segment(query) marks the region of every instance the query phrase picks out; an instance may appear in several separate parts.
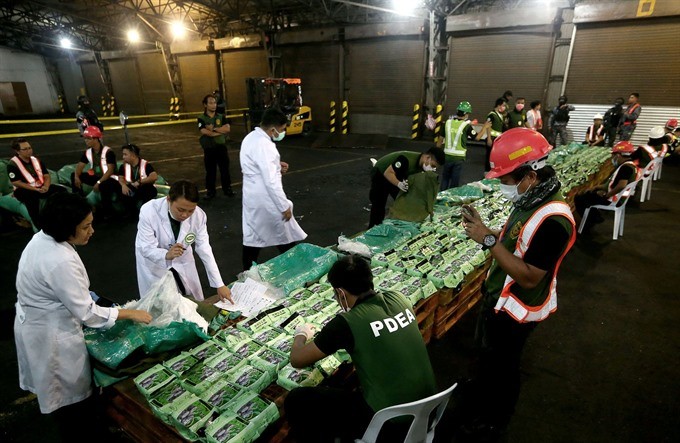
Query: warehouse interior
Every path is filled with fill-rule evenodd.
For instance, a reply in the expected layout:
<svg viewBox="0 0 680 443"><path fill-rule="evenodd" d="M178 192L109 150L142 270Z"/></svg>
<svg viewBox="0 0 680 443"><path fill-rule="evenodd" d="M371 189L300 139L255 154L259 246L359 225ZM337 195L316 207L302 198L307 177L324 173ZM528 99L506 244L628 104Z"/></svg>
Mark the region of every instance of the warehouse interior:
<svg viewBox="0 0 680 443"><path fill-rule="evenodd" d="M234 281L241 268L241 210L239 152L241 140L252 128L246 78L300 78L303 105L311 107L311 132L276 143L282 159L291 165L282 182L310 244L333 247L341 234L351 236L367 230L371 160L399 150L423 151L433 146L437 128L425 126L429 116L444 122L462 100L472 104L471 118L482 121L504 91L543 103L544 122L562 94L574 106L568 126L569 141L580 142L595 113L605 113L617 98L638 92L643 109L631 140L636 146L646 144L650 130L680 116L679 74L680 2L645 0L433 0L420 2L379 0L212 0L190 1L148 0L44 0L0 2L0 143L5 146L1 159L11 158L10 140L25 136L50 170L76 163L85 147L75 123L79 95L89 96L105 128L105 143L116 150L132 141L169 183L185 178L199 182L213 249L225 281ZM677 355L680 336L676 322L680 308L674 289L678 286L677 267L679 163L674 157L665 162L662 177L652 185L651 199L641 202L640 189L627 206L624 235L613 241L611 214L587 236L580 236L559 270L559 310L533 332L522 358L522 390L515 415L499 441L520 442L678 441L680 437ZM15 225L16 217L3 209L0 213L0 236L5 257L0 268L0 345L4 354L0 378L0 440L10 442L59 441L53 421L40 414L35 396L20 389L13 329L16 297L15 278L20 255L33 234L32 229ZM94 238L78 251L88 271L92 290L119 303L138 297L134 255L135 221L96 221ZM195 125L204 95L220 91L231 119L229 153L235 198L204 199L203 158ZM473 306L443 337L432 339L427 347L440 389L467 378L475 362L473 341L476 312ZM462 184L483 179L484 148L472 143L463 172ZM435 441L456 441L457 410L455 394L437 428ZM110 441L142 441L112 422L107 434ZM289 441L269 431L257 441ZM273 247L263 252L262 259L271 259L278 253ZM126 128L118 124L121 111L130 117ZM198 260L204 290L211 290Z"/></svg>

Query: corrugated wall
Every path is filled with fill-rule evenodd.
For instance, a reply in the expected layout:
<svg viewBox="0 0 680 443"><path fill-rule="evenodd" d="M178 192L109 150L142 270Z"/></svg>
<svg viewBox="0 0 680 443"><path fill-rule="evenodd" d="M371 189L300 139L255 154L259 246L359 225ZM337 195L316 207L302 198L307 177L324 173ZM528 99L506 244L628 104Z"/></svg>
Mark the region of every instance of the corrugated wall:
<svg viewBox="0 0 680 443"><path fill-rule="evenodd" d="M473 107L472 117L481 120L493 109L495 100L503 95L504 91L511 90L515 97L526 97L527 104L533 100L542 99L545 86L546 76L550 61L552 38L551 34L544 31L533 33L524 30L520 33L510 32L488 34L454 35L450 44L448 87L447 102L445 106L445 114L454 114L460 101L469 101Z"/></svg>
<svg viewBox="0 0 680 443"><path fill-rule="evenodd" d="M169 100L172 95L172 91L165 64L162 53L144 53L137 55L137 66L139 70L143 99L147 113L152 114L164 113L169 111Z"/></svg>
<svg viewBox="0 0 680 443"><path fill-rule="evenodd" d="M292 45L279 47L281 53L282 73L284 77L302 78L302 90L303 104L312 107L314 128L328 130L328 110L330 100L341 101L339 87L339 52L342 46L332 43L318 44Z"/></svg>
<svg viewBox="0 0 680 443"><path fill-rule="evenodd" d="M656 106L677 106L680 101L680 75L678 69L678 51L680 47L680 17L578 25L566 92L572 102L588 103L613 101L618 96L626 97L632 92L639 92L641 105L652 104Z"/></svg>
<svg viewBox="0 0 680 443"><path fill-rule="evenodd" d="M110 73L113 91L116 101L117 110L122 111L129 115L138 115L146 113L144 104L139 75L137 69L135 58L128 58L124 59L114 59L108 60L109 71Z"/></svg>
<svg viewBox="0 0 680 443"><path fill-rule="evenodd" d="M211 93L218 88L218 73L216 57L214 53L209 53L205 54L200 54L182 55L178 56L185 109L190 112L203 110L202 100L204 96Z"/></svg>
<svg viewBox="0 0 680 443"><path fill-rule="evenodd" d="M248 106L246 92L245 79L249 77L267 77L268 73L267 54L263 49L248 49L223 52L222 57L225 77L224 81L226 89L226 101L229 109L243 108Z"/></svg>

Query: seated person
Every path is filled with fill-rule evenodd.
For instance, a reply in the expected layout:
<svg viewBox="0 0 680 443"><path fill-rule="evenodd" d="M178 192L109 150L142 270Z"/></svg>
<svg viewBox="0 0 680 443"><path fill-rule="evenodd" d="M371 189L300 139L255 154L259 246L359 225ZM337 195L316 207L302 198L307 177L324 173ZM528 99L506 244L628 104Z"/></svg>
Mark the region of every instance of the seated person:
<svg viewBox="0 0 680 443"><path fill-rule="evenodd" d="M336 299L343 311L328 323L312 341L308 341L315 334L312 325L306 324L298 327L290 355L291 366L298 368L307 367L343 348L351 355L361 387L360 391L322 387L305 387L292 390L285 400L285 412L297 442L332 442L335 438L350 439L361 438L375 412L393 405L420 400L436 393L432 367L411 305L403 295L390 291L375 291L369 262L361 257L350 254L335 262L327 277L335 290ZM403 441L409 422L389 423L385 429L391 442Z"/></svg>
<svg viewBox="0 0 680 443"><path fill-rule="evenodd" d="M11 158L7 166L7 170L9 178L14 188L13 196L25 205L35 227L40 229L39 211L40 205L40 201L46 199L55 193L66 191L66 189L58 185L52 185L50 176L43 162L33 155L33 149L28 141L24 138L15 138L11 144L12 148L15 152L15 156Z"/></svg>
<svg viewBox="0 0 680 443"><path fill-rule="evenodd" d="M84 152L76 166L76 171L71 177L73 192L83 195L82 183L93 186L95 192L101 195L102 212L105 218L113 215L113 196L120 193L121 189L117 176L113 175L116 169L116 159L115 154L111 148L103 145L102 140L103 136L101 130L96 126L90 125L84 129L83 134L88 149ZM83 171L87 164L90 168L85 174Z"/></svg>
<svg viewBox="0 0 680 443"><path fill-rule="evenodd" d="M675 153L677 149L680 144L680 126L677 119L670 119L666 122L665 129L667 143L671 154Z"/></svg>
<svg viewBox="0 0 680 443"><path fill-rule="evenodd" d="M128 213L139 214L139 207L157 196L157 191L154 185L158 178L158 174L154 170L153 166L144 159L140 158L140 148L132 143L122 147L122 155L124 163L118 170L118 180L120 184L122 201Z"/></svg>
<svg viewBox="0 0 680 443"><path fill-rule="evenodd" d="M593 121L593 125L589 126L586 131L586 138L584 143L591 147L594 146L604 146L605 131L603 124L603 116L600 114L596 114Z"/></svg>
<svg viewBox="0 0 680 443"><path fill-rule="evenodd" d="M657 157L665 158L668 151L668 146L669 140L663 127L661 126L656 126L651 128L649 135L649 139L647 144L652 147L657 151Z"/></svg>
<svg viewBox="0 0 680 443"><path fill-rule="evenodd" d="M430 148L427 152L421 153L406 151L400 151L389 154L379 159L371 170L371 187L369 193L369 198L372 203L369 224L369 228L382 223L385 217L387 200L390 195L395 199L399 192L408 192L408 176L421 171L434 171L445 163L445 155L442 149L436 148Z"/></svg>
<svg viewBox="0 0 680 443"><path fill-rule="evenodd" d="M616 201L617 195L630 183L638 179L639 169L631 159L631 155L636 151L636 147L631 143L627 141L623 141L616 144L612 149L612 162L616 169L609 178L607 183L599 186L593 190L576 196L574 202L579 217L582 217L587 208L594 205L606 205ZM604 220L601 214L596 210L591 210L584 231L591 228L595 223L600 223Z"/></svg>

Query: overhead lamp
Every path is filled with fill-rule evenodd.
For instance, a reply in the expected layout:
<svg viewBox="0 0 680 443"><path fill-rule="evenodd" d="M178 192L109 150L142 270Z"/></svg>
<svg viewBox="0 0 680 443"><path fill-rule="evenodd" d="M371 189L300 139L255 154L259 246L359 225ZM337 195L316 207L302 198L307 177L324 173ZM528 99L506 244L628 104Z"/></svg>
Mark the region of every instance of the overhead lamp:
<svg viewBox="0 0 680 443"><path fill-rule="evenodd" d="M411 15L414 9L421 4L421 0L392 0L393 8L399 15Z"/></svg>
<svg viewBox="0 0 680 443"><path fill-rule="evenodd" d="M182 22L178 21L179 22L174 22L171 26L172 33L175 38L182 38L185 34L186 30Z"/></svg>
<svg viewBox="0 0 680 443"><path fill-rule="evenodd" d="M139 42L140 38L139 32L135 29L131 29L127 31L127 36L128 40L132 43L136 43Z"/></svg>
<svg viewBox="0 0 680 443"><path fill-rule="evenodd" d="M61 47L66 49L70 49L72 47L72 43L71 40L65 37L62 37L60 41Z"/></svg>

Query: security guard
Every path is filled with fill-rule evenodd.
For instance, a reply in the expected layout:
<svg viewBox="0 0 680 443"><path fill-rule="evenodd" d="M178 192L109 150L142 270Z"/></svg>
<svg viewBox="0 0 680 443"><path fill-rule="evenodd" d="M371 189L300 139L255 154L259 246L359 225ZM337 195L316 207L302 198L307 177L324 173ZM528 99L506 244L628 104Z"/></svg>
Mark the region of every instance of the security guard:
<svg viewBox="0 0 680 443"><path fill-rule="evenodd" d="M116 175L116 157L114 151L107 146L103 145L103 135L100 129L96 126L90 125L82 132L88 149L84 152L76 166L75 173L71 175L71 181L73 192L83 194L82 183L93 186L95 192L101 194L102 213L105 218L110 217L113 213L113 196L120 193L121 188ZM89 169L86 174L83 171L86 165L89 165Z"/></svg>
<svg viewBox="0 0 680 443"><path fill-rule="evenodd" d="M360 256L350 255L335 262L327 277L335 292L336 299L343 312L334 317L311 341L315 331L312 325L304 324L297 328L290 355L290 364L296 368L305 368L343 348L350 354L361 386L361 392L324 387L298 388L291 391L285 401L286 415L297 442L331 443L337 437L353 441L362 435L375 412L390 406L422 399L435 394L435 380L428 354L411 305L401 293L389 291L375 291L370 263ZM389 424L381 430L388 434L386 441L405 441L404 425Z"/></svg>
<svg viewBox="0 0 680 443"><path fill-rule="evenodd" d="M576 233L574 218L560 191L560 183L553 168L545 164L551 147L541 134L528 128L515 128L505 132L495 141L491 157L492 169L485 177L500 179L502 196L513 203L514 208L501 231L493 231L485 226L478 213L472 206L464 205L463 226L468 237L479 243L492 254L493 261L483 286L483 300L477 328L482 348L478 377L470 396L463 399L466 416L460 431L473 441L490 441L508 424L518 398L520 386L520 358L526 340L537 324L548 317L557 307L556 279L560 264L575 241Z"/></svg>
<svg viewBox="0 0 680 443"><path fill-rule="evenodd" d="M491 125L486 122L483 130L477 133L469 120L469 116L472 111L472 107L468 101L461 101L457 109L457 114L449 119L445 125L445 138L444 151L446 158L446 162L443 167L441 190L445 190L450 188L459 186L460 178L463 165L466 159L467 141L469 139L479 140L486 130Z"/></svg>
<svg viewBox="0 0 680 443"><path fill-rule="evenodd" d="M518 127L527 127L527 115L525 109L525 98L521 97L518 97L515 102L515 107L508 112L508 128L512 129Z"/></svg>
<svg viewBox="0 0 680 443"><path fill-rule="evenodd" d="M488 127L486 139L485 170L485 171L489 171L491 168L489 161L490 154L492 149L494 140L506 129L504 124L507 105L504 98L496 98L494 109L486 116L486 122Z"/></svg>
<svg viewBox="0 0 680 443"><path fill-rule="evenodd" d="M33 149L29 142L24 138L17 138L12 141L11 146L16 155L11 158L7 166L7 170L9 178L14 188L13 196L25 205L34 225L36 229L40 229L39 216L40 201L46 199L55 193L66 191L66 188L58 185L52 185L49 173L44 163L39 159L33 155Z"/></svg>
<svg viewBox="0 0 680 443"><path fill-rule="evenodd" d="M235 194L231 187L231 180L229 168L230 164L225 135L230 132L230 125L225 119L224 115L216 112L217 106L217 101L215 95L209 94L203 98L204 112L198 119L198 127L201 134L199 141L204 152L204 164L206 172L206 180L207 198L213 198L216 194L216 183L217 167L220 171L222 190L225 196L233 197Z"/></svg>

